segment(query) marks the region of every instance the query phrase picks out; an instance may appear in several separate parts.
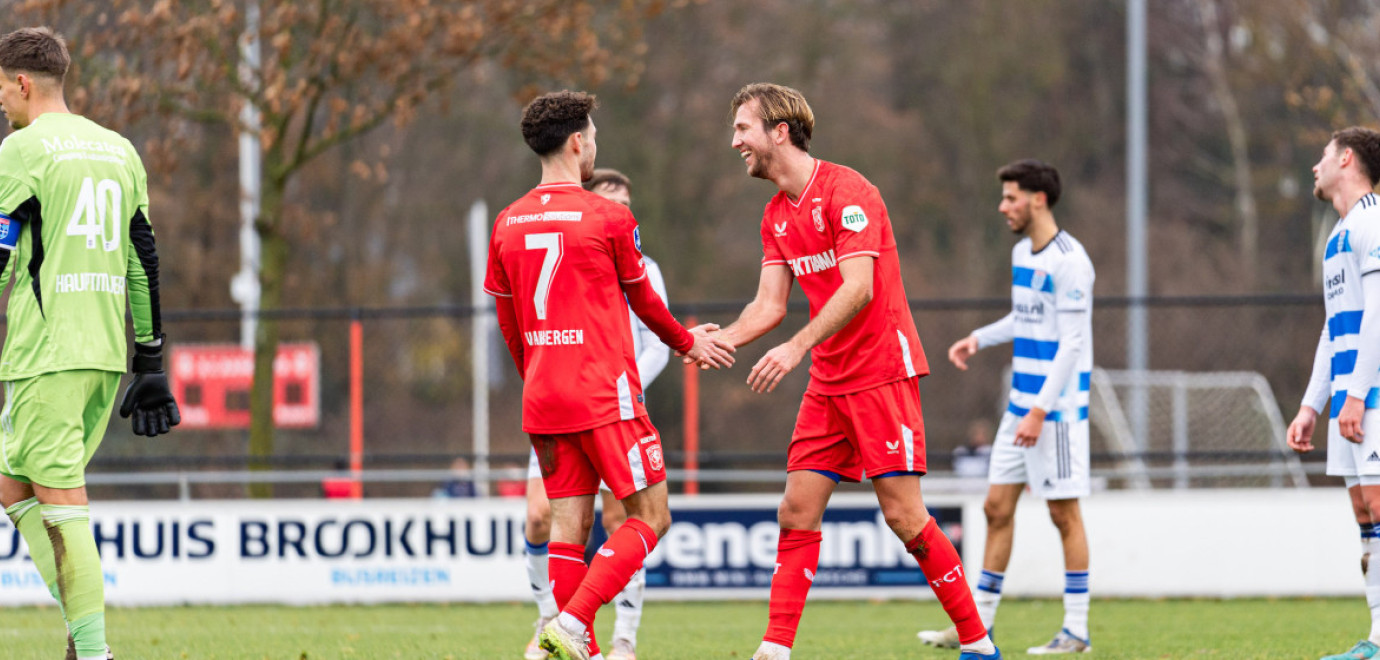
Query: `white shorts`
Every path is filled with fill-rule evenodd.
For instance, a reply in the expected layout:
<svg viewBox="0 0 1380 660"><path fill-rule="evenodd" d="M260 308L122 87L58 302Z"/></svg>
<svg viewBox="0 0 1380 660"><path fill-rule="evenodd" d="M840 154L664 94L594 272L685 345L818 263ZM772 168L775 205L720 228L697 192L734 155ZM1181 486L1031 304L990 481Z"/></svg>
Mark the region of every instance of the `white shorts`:
<svg viewBox="0 0 1380 660"><path fill-rule="evenodd" d="M530 452L527 479L541 479L542 475L536 452L534 447ZM600 484L600 490L611 492L611 489L601 479Z"/></svg>
<svg viewBox="0 0 1380 660"><path fill-rule="evenodd" d="M1045 422L1035 447L1019 447L1014 444L1015 432L1021 418L1007 411L1003 417L992 448L988 478L990 484L1028 484L1032 493L1038 497L1049 500L1074 499L1088 496L1090 492L1089 425L1086 420L1074 422Z"/></svg>
<svg viewBox="0 0 1380 660"><path fill-rule="evenodd" d="M1363 441L1358 444L1351 442L1341 436L1337 420L1333 418L1328 421L1327 448L1327 475L1349 477L1371 477L1380 476L1380 409L1369 409L1363 414L1362 423ZM1367 479L1361 482L1370 486L1371 480Z"/></svg>

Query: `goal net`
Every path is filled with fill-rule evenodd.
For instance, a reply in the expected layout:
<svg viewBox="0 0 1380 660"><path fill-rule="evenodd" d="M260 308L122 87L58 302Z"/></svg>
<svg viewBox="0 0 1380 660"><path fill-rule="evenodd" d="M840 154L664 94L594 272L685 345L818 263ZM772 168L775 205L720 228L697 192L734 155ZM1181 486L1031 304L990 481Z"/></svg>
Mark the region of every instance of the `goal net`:
<svg viewBox="0 0 1380 660"><path fill-rule="evenodd" d="M1285 444L1285 423L1268 381L1258 372L1123 371L1095 369L1091 380L1090 414L1094 471L1129 488L1254 487L1308 487L1308 480L1300 460Z"/></svg>

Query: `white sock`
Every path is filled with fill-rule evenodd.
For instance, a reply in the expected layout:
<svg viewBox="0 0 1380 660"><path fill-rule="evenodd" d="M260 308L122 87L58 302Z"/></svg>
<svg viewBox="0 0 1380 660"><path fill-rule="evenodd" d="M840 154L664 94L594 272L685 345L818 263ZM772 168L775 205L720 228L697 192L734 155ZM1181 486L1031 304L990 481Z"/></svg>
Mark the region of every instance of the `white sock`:
<svg viewBox="0 0 1380 660"><path fill-rule="evenodd" d="M762 654L780 660L789 660L791 651L791 647L784 646L776 643L766 641L762 641L759 646L757 654Z"/></svg>
<svg viewBox="0 0 1380 660"><path fill-rule="evenodd" d="M557 620L560 626L577 637L585 634L587 630L586 625L568 613L563 612L558 615Z"/></svg>
<svg viewBox="0 0 1380 660"><path fill-rule="evenodd" d="M973 652L985 655L992 654L996 652L995 646L988 635L984 634L983 638L973 643L960 645L960 652Z"/></svg>
<svg viewBox="0 0 1380 660"><path fill-rule="evenodd" d="M984 628L991 630L994 624L996 612L1001 599L1001 595L1004 579L1004 572L982 570L977 583L977 589L974 595L974 601Z"/></svg>
<svg viewBox="0 0 1380 660"><path fill-rule="evenodd" d="M1380 532L1372 525L1362 525L1362 548L1366 558L1367 569L1364 573L1366 598L1370 611L1372 624L1369 639L1372 643L1380 644Z"/></svg>
<svg viewBox="0 0 1380 660"><path fill-rule="evenodd" d="M1084 640L1089 640L1088 621L1088 615L1090 603L1089 584L1089 571L1066 571L1066 584L1064 596L1064 602L1065 614L1063 626L1071 634Z"/></svg>
<svg viewBox="0 0 1380 660"><path fill-rule="evenodd" d="M527 540L525 558L531 591L538 606L540 617L548 619L555 617L559 610L553 595L549 575L548 562L549 558L548 544L534 545Z"/></svg>
<svg viewBox="0 0 1380 660"><path fill-rule="evenodd" d="M641 568L634 574L625 587L615 599L617 617L614 629L613 639L624 639L636 646L636 636L642 614L646 576L645 568Z"/></svg>

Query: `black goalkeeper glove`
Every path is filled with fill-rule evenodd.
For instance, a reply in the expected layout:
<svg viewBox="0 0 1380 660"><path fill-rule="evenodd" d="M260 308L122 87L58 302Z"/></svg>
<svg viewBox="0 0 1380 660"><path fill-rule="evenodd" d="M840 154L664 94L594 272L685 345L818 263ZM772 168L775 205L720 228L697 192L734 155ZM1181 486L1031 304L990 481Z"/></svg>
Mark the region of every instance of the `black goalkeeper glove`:
<svg viewBox="0 0 1380 660"><path fill-rule="evenodd" d="M133 379L125 391L120 408L120 415L125 418L132 417L133 432L137 435L152 437L169 432L170 428L180 423L180 412L170 389L167 377L164 371L162 358L163 338L159 337L157 345L135 343L135 355L132 362Z"/></svg>

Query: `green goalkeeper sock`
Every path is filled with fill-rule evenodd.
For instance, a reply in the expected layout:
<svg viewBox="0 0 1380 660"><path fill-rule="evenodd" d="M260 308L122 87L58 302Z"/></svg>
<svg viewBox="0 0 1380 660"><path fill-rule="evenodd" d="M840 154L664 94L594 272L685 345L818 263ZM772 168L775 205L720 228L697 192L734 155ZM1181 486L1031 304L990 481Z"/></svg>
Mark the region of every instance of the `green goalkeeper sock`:
<svg viewBox="0 0 1380 660"><path fill-rule="evenodd" d="M52 545L43 522L37 499L31 497L5 509L5 513L8 515L28 546L30 556L37 570L60 607L62 603L57 584L57 574Z"/></svg>
<svg viewBox="0 0 1380 660"><path fill-rule="evenodd" d="M103 575L99 556L90 524L88 506L41 504L40 508L52 549L60 598L74 643L78 658L103 656L106 650Z"/></svg>

